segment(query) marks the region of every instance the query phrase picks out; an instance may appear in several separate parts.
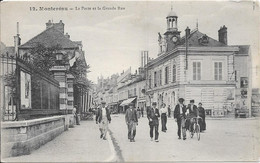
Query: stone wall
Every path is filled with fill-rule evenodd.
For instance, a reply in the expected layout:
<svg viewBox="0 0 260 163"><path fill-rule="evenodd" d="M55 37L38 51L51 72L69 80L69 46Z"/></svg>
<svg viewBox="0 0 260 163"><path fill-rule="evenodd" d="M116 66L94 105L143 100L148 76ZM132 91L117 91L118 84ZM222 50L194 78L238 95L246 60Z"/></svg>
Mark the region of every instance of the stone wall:
<svg viewBox="0 0 260 163"><path fill-rule="evenodd" d="M52 116L54 117L43 118L31 120L22 121L8 122L2 122L2 146L1 144L2 157L18 156L21 155L30 154L32 150L38 149L41 146L55 138L55 137L59 135L64 131L68 129L67 127L68 127L65 122L67 118L64 116Z"/></svg>

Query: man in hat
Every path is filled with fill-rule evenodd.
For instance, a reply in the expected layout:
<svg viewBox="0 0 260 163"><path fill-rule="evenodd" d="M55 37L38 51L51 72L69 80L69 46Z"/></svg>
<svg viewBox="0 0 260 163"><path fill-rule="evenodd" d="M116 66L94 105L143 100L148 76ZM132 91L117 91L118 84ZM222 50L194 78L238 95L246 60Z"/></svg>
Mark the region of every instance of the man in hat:
<svg viewBox="0 0 260 163"><path fill-rule="evenodd" d="M99 107L97 112L96 119L96 124L100 123L99 124L99 128L101 133L100 138L103 138L103 140L106 140L106 135L108 128L108 121L110 124L111 120L110 113L109 109L104 105L106 104L103 100L101 103L101 107Z"/></svg>
<svg viewBox="0 0 260 163"><path fill-rule="evenodd" d="M194 99L190 100L190 103L187 108L188 112L187 118L187 122L186 127L190 128L188 127L191 126L191 131L193 131L193 124L196 122L192 121L192 118L200 116L199 115L199 114L197 106L195 105L194 104L195 101L193 100Z"/></svg>
<svg viewBox="0 0 260 163"><path fill-rule="evenodd" d="M177 133L178 137L178 139L181 139L181 130L182 132L183 140L186 140L186 130L185 126L186 116L186 107L183 102L184 102L184 99L183 98L179 98L179 103L175 106L174 113L174 118L177 123L178 129Z"/></svg>
<svg viewBox="0 0 260 163"><path fill-rule="evenodd" d="M129 108L126 110L125 119L128 129L128 138L130 141L131 142L135 142L135 138L134 140L136 133L136 125L138 125L137 111L136 110L134 107L134 105L135 104L131 103L129 104Z"/></svg>
<svg viewBox="0 0 260 163"><path fill-rule="evenodd" d="M147 117L149 121L150 131L150 137L152 142L153 140L153 133L155 129L155 142L159 142L158 138L159 136L158 128L159 124L159 118L160 116L158 108L156 108L157 103L155 102L153 102L152 105L152 107L147 110Z"/></svg>

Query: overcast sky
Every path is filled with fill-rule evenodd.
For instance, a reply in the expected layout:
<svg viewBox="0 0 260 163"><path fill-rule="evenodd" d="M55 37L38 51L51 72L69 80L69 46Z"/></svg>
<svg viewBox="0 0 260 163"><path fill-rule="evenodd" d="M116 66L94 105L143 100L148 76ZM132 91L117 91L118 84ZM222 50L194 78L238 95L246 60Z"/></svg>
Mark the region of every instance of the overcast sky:
<svg viewBox="0 0 260 163"><path fill-rule="evenodd" d="M46 29L45 24L50 19L55 23L61 20L65 23L65 32L69 33L72 41L82 41L87 63L91 65L91 71L88 75L88 78L95 82L100 75L107 77L115 73L119 73L131 67L133 72L140 64L140 56L141 50L148 50L150 58L156 58L158 50L158 32L164 33L166 30L166 17L171 9L171 3L178 16L178 28L181 32L182 37L184 34L184 29L188 26L193 30L196 26L196 21L198 21L200 31L217 40L218 38L218 29L224 25L228 27L228 45L251 45L252 54L255 58L258 54L259 40L259 7L253 5L253 2L226 2L222 1L216 2L209 2L205 1L201 2L184 2L178 1L150 2L146 1L138 2L131 1L125 2L92 2L81 1L77 2L9 2L1 3L1 41L9 46L13 46L13 37L16 33L16 22L21 23L19 28L22 44ZM30 11L30 7L63 7L74 8L74 10L64 11ZM93 10L93 7L99 7L103 9L103 7L119 7L126 8L123 10ZM74 7L91 7L91 10L80 10L76 11ZM253 67L259 63L259 57L253 59L254 63Z"/></svg>

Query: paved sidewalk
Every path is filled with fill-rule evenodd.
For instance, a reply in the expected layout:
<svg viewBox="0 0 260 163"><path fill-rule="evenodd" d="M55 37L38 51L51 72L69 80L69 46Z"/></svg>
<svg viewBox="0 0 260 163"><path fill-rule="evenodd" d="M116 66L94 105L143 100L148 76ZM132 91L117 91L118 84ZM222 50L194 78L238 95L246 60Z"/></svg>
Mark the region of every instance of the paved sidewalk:
<svg viewBox="0 0 260 163"><path fill-rule="evenodd" d="M114 155L111 145L111 139L108 133L108 140L104 140L100 139L100 133L98 127L95 123L95 121L81 121L81 125L77 125L73 128L69 128L69 130L64 132L53 140L49 142L37 150L33 151L30 155L27 155L2 159L2 162L45 162L97 162L112 161Z"/></svg>

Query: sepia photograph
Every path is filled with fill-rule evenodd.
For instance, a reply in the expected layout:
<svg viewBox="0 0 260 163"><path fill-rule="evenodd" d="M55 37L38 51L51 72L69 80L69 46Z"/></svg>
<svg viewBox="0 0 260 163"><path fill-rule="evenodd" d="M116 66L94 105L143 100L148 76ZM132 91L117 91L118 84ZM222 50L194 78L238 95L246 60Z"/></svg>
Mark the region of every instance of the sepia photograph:
<svg viewBox="0 0 260 163"><path fill-rule="evenodd" d="M1 162L260 162L260 14L259 1L255 0L243 1L214 0L198 1L179 0L167 1L107 1L37 1L16 1L9 0L0 2L0 77L1 137Z"/></svg>

